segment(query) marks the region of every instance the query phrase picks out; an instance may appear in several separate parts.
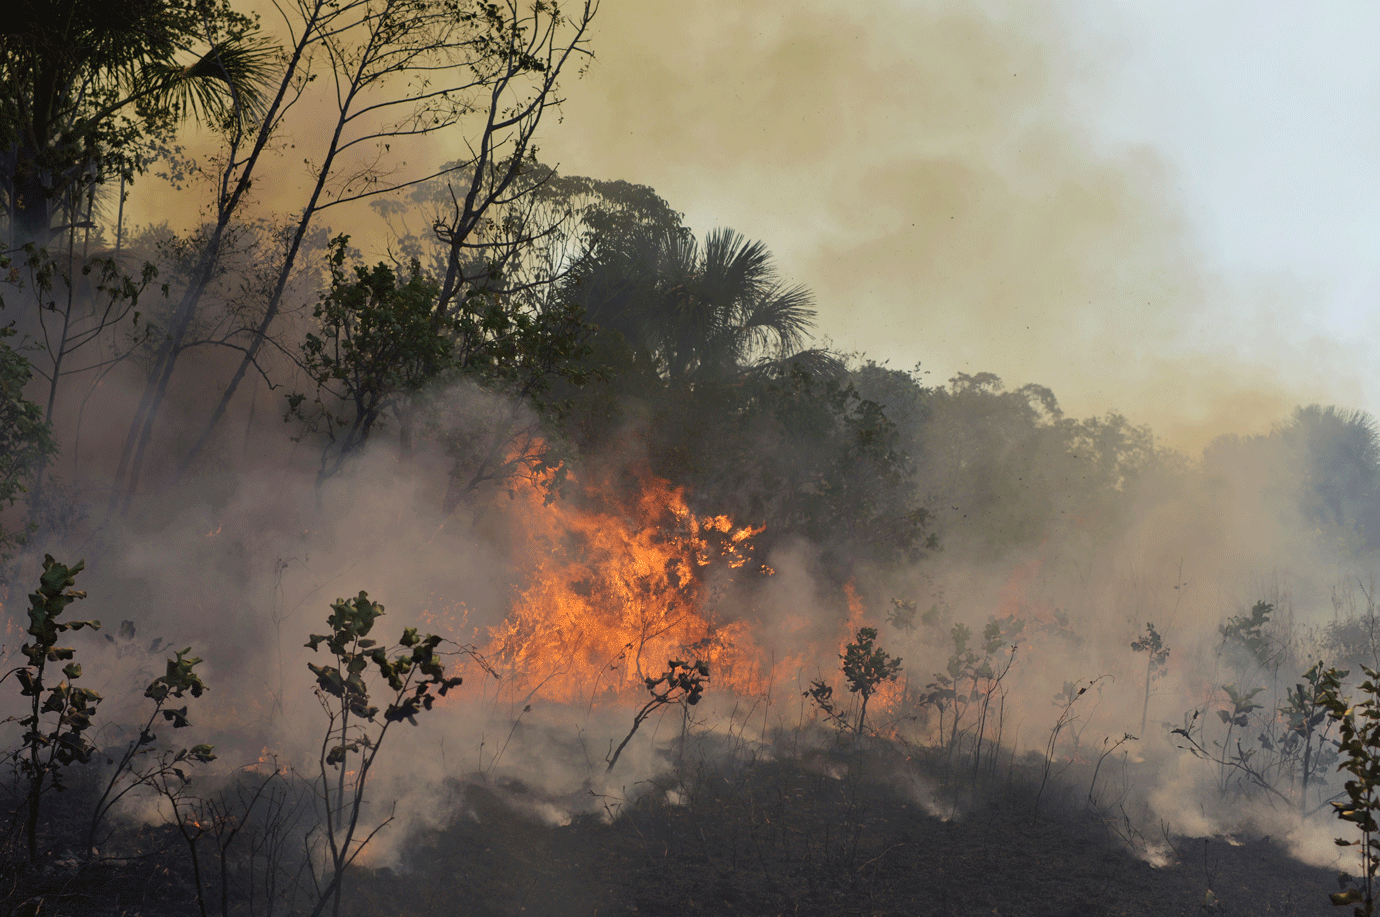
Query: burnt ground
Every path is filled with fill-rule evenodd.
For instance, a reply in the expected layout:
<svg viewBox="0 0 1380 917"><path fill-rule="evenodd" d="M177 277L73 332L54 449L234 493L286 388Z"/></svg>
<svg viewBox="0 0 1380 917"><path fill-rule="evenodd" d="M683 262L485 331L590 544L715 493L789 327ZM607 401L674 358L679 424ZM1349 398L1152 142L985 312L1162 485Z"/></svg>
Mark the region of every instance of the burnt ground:
<svg viewBox="0 0 1380 917"><path fill-rule="evenodd" d="M583 799L547 800L518 783L477 780L454 784L437 804L453 806L457 816L449 827L411 839L407 871L359 868L351 873L345 912L353 917L688 915L848 915L1079 917L1146 915L1341 915L1327 897L1338 888L1334 872L1301 865L1269 838L1146 838L1119 812L1092 810L1071 791L1046 790L1035 816L1036 785L1012 770L975 781L966 771L947 786L930 781L917 793L919 769L891 749L688 766L660 781L627 789L640 800L627 804L583 792ZM143 831L125 859L90 862L63 852L41 870L7 874L3 914L153 917L198 914L184 841L171 829ZM531 814L543 808L586 811L562 825L547 824ZM1164 866L1152 867L1143 856L1148 846L1162 849ZM252 912L233 893L226 901L231 913ZM212 894L207 913L221 914L219 899ZM303 912L279 906L275 914ZM261 900L253 913L268 914Z"/></svg>
<svg viewBox="0 0 1380 917"><path fill-rule="evenodd" d="M1338 889L1335 873L1302 865L1267 838L1217 839L1156 838L1169 861L1156 869L1136 854L1148 841L1123 819L1054 800L1059 809L1033 816L1034 787L1011 784L984 787L985 801L964 800L959 818L939 818L897 779L897 773L851 761L810 762L794 759L699 773L678 785L686 794L674 804L657 788L610 819L589 814L557 828L514 814L528 795L522 786L470 784L465 791L465 815L451 827L414 845L411 874L363 873L352 889L356 914L595 917L599 915L1002 915L1009 917L1091 917L1119 915L1337 915L1327 896Z"/></svg>

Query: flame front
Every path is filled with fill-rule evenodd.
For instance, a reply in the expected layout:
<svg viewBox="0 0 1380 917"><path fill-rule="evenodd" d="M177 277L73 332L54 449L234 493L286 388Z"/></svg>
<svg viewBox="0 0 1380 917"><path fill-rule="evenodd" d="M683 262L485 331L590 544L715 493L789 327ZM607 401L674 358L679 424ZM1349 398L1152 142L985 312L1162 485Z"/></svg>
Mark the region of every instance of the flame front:
<svg viewBox="0 0 1380 917"><path fill-rule="evenodd" d="M719 611L728 592L744 575L768 575L770 571L754 561L752 539L762 528L737 525L726 516L699 516L690 510L682 490L646 475L632 497L618 497L582 482L572 498L547 502L539 487L525 487L514 495L525 504L519 512L533 559L526 585L519 590L502 625L492 629L485 653L517 693L588 705L601 695L640 689L644 679L661 673L671 658L700 659L709 663L716 686L750 693L763 678L757 649L743 620L726 619Z"/></svg>

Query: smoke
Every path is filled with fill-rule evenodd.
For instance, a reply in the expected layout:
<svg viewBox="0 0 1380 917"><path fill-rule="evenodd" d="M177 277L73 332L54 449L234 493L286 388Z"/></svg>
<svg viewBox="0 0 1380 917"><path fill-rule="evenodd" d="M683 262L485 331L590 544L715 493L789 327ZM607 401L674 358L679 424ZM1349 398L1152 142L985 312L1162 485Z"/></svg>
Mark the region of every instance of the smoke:
<svg viewBox="0 0 1380 917"><path fill-rule="evenodd" d="M957 372L992 371L1013 382L1048 384L1078 416L1116 409L1152 425L1169 444L1195 451L1220 432L1259 433L1295 403L1333 400L1355 389L1358 350L1316 335L1300 322L1321 295L1286 276L1254 277L1225 273L1197 238L1175 167L1152 147L1113 144L1097 131L1102 114L1116 108L1117 71L1136 65L1107 8L1014 4L764 2L683 4L666 1L606 5L598 19L597 62L569 94L564 120L545 142L543 155L567 172L648 183L680 209L698 230L727 225L770 244L785 274L815 290L823 329L838 347L907 368L919 362L937 384Z"/></svg>
<svg viewBox="0 0 1380 917"><path fill-rule="evenodd" d="M729 225L771 246L786 276L811 286L836 345L904 366L921 360L934 383L954 372L982 371L1050 386L1071 418L1116 407L1172 444L1199 447L1225 432L1262 432L1296 403L1325 399L1353 384L1347 347L1320 339L1294 342L1290 317L1315 295L1290 283L1246 284L1219 276L1195 239L1169 165L1151 149L1109 149L1083 124L1100 74L1117 63L1117 49L1089 48L1062 13L1043 6L646 3L605 4L594 43L601 60L583 82L569 84L565 122L550 130L543 158L567 172L650 184L700 228ZM1363 553L1329 541L1273 476L1275 443L1249 461L1170 465L1114 489L1117 505L1101 516L1049 507L1086 483L1079 465L1036 451L1013 489L981 516L957 486L981 449L923 466L945 550L891 570L861 565L846 595L819 557L838 546L797 536L777 540L764 560L772 576L713 595L712 607L752 659L716 660L710 696L693 717L675 705L639 730L611 776L603 769L662 660L606 654L606 670L577 672L584 695L552 697L556 668L494 677L474 654L460 657L466 684L414 729L397 725L375 778L379 799L399 799L393 846L415 828L442 827L465 803L438 788L472 775L521 784L509 801L528 818L555 825L651 789L680 800L682 789L662 785L676 740L691 733L716 751L769 756L772 736L796 732L825 742L803 693L813 679L838 679L838 656L860 625L879 627L881 646L904 660L904 681L879 695L870 720L921 747L943 737L934 706L914 712L960 655L954 628L970 630L968 649L1000 668L1015 655L991 720L1004 725L989 767L1038 766L1053 730L1053 755L1074 763L1061 785L1182 833L1205 834L1250 823L1291 839L1308 860L1328 863L1317 820L1236 803L1225 786L1242 774L1176 745L1172 729L1195 712L1213 731L1195 733L1209 750L1222 741L1223 685L1272 678L1261 704L1278 710L1338 607L1336 586L1365 574ZM268 748L292 762L313 762L325 722L313 696L308 635L322 632L329 602L365 591L388 609L379 626L389 640L412 625L483 653L507 624L550 628L572 661L580 623L533 616L538 577L625 610L614 588L596 583L588 531L556 528L559 512L585 513L584 527L645 533L665 520L635 512L635 494L611 512L491 493L453 514L442 513L451 456L435 445L406 460L380 443L317 493L312 442L290 443L277 423L283 393L260 390L226 422L239 432L179 489L141 502L129 529L100 529L81 545L94 562L84 581L93 617L134 619L141 636L202 655L210 694L189 716L229 765L257 761ZM86 465L108 469L139 388L133 372L111 375L87 426ZM1276 606L1270 638L1289 655L1273 671L1230 654L1220 627L1262 599ZM174 393L170 440L195 430L211 385L202 378ZM97 637L81 650L133 681L157 652L120 654ZM932 813L961 818L963 807L941 787L910 773L907 791ZM437 397L470 423L502 412L493 398L462 389ZM931 460L972 417L956 412L914 455ZM1171 651L1161 672L1133 647L1153 624ZM625 454L588 477L645 484ZM891 599L915 602L920 623L890 626ZM268 206L293 183L281 172L258 190ZM1065 728L1058 721L1070 686L1086 689ZM550 571L557 560L580 568L565 584ZM984 654L984 630L995 620L1005 629ZM754 690L732 689L734 665ZM402 862L390 845L373 862Z"/></svg>
<svg viewBox="0 0 1380 917"><path fill-rule="evenodd" d="M1052 746L1060 804L1087 797L1131 811L1139 830L1194 834L1252 830L1287 839L1309 862L1327 862L1327 812L1304 820L1285 808L1238 800L1228 788L1241 775L1192 753L1170 733L1194 713L1208 728L1193 735L1208 749L1228 738L1215 713L1225 705L1222 685L1269 688L1259 702L1274 711L1319 646L1338 583L1364 569L1345 549L1313 534L1292 493L1273 492L1278 443L1244 444L1219 463L1127 482L1120 514L1064 521L1055 513L1016 537L1000 513L963 525L961 515L947 521L945 550L898 569L859 568L859 579L842 593L819 556L828 546L797 537L777 541L765 561L774 572L685 604L656 574L671 568L660 554L644 570L634 554L604 583L611 562L592 540L596 529L637 549L639 536L669 527L644 507L666 497L637 476L603 468L587 481L619 480L633 492L608 501L617 512L571 495L550 506L533 493L512 500L501 492L449 516L441 511L444 457L424 451L409 463L381 443L317 495L311 461L266 458L202 501L165 495L125 539L90 541L82 616L134 619L141 641L124 656L95 636L78 649L92 673L115 672L131 691L103 685L124 713L137 709L138 676L162 661L142 641L193 647L212 691L191 710L197 741L213 742L225 766L252 764L269 751L310 777L325 725L307 665L320 657L304 646L310 634L324 632L328 603L365 591L388 609L378 628L389 641L410 625L486 652L510 646L513 655L491 659L499 679L469 655L457 660L466 683L414 728L398 723L374 776L370 818L396 817L368 862L405 866L408 836L463 816L466 804L451 782L480 776L499 785L520 817L551 825L590 813L613 817L626 800L648 793L683 793L667 776L676 755L766 760L782 735L811 748L830 743L803 693L816 678L839 684L838 657L860 625L880 628L879 646L904 660L903 681L875 697L868 722L921 750L944 740L935 707L917 701L953 670L956 625L970 628L969 650L998 670L1015 657L989 714L987 767L1038 771L1071 684L1088 689ZM653 584L634 601L714 615L721 634L708 697L691 715L674 704L641 727L611 774L604 766L644 698L637 682L675 651L657 643L638 664L614 650L582 670L589 634L627 614L629 584ZM1259 599L1275 604L1269 644L1283 654L1275 669L1233 651L1219 628ZM908 772L897 781L931 812L962 819L965 806L951 790ZM1163 671L1147 677L1146 656L1133 650L1152 622L1171 651ZM607 603L567 622L571 605L537 600L560 588ZM887 623L892 598L914 600L921 617L910 627ZM1064 472L1051 467L1020 469L1040 488ZM461 389L447 395L482 414L489 400ZM534 661L521 655L524 646L552 646L558 650ZM991 651L980 648L993 620L1004 628ZM970 707L963 729L970 736L978 711ZM1151 859L1164 852L1149 842L1139 852Z"/></svg>
<svg viewBox="0 0 1380 917"><path fill-rule="evenodd" d="M540 156L565 173L648 184L683 212L698 232L726 225L769 244L785 276L812 289L820 306L821 330L837 348L907 368L919 362L936 384L959 372L991 371L1013 382L1047 384L1079 416L1118 410L1148 424L1170 445L1194 453L1221 432L1259 433L1296 403L1340 401L1361 389L1365 359L1360 347L1309 327L1326 291L1279 270L1262 276L1221 264L1196 232L1194 208L1175 165L1151 145L1114 141L1098 126L1121 104L1119 75L1137 64L1116 13L1104 7L896 2L857 8L829 2L684 3L606 3L595 20L595 60L583 78L566 80L562 116L543 127ZM277 165L255 182L256 201L269 211L297 208L334 103L309 92ZM129 205L128 220L192 223L199 195L163 192L163 182L147 175ZM463 131L399 145L398 177L416 177L427 164L464 156ZM329 214L332 232L348 232L371 257L388 252L386 229L367 205ZM207 160L210 136L196 135L188 147Z"/></svg>

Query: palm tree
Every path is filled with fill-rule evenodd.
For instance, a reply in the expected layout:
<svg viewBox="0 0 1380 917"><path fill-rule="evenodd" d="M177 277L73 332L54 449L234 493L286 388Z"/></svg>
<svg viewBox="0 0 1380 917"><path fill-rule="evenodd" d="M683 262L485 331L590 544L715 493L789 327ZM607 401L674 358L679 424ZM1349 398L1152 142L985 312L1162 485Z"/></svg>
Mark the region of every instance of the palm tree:
<svg viewBox="0 0 1380 917"><path fill-rule="evenodd" d="M1283 442L1285 459L1301 485L1300 508L1309 522L1341 526L1358 526L1373 545L1380 536L1376 530L1376 514L1380 507L1380 427L1374 417L1363 411L1314 404L1296 408L1289 421L1277 428L1276 434Z"/></svg>
<svg viewBox="0 0 1380 917"><path fill-rule="evenodd" d="M11 219L12 244L48 244L61 229L81 221L96 187L111 179L130 180L144 168L150 141L167 138L180 119L194 117L237 130L262 107L262 88L272 62L272 50L256 38L256 24L221 0L19 0L0 22L0 82L6 89L0 101L0 203Z"/></svg>
<svg viewBox="0 0 1380 917"><path fill-rule="evenodd" d="M572 269L566 283L567 295L584 306L589 323L622 334L630 344L652 353L664 377L673 382L720 381L781 366L786 362L803 363L815 371L837 372L839 361L825 350L803 349L816 316L812 295L804 286L783 284L766 246L729 229L714 229L701 245L684 227L663 227L629 234L606 245L596 238Z"/></svg>

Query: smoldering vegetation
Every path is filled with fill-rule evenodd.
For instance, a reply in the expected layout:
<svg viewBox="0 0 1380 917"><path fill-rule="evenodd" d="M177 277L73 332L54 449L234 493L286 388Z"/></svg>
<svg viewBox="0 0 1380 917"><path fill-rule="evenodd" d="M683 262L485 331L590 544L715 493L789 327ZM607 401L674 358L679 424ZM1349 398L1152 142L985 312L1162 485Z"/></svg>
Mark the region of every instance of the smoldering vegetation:
<svg viewBox="0 0 1380 917"><path fill-rule="evenodd" d="M535 159L536 127L585 51L591 11L502 8L454 22L449 7L381 2L378 11L418 17L398 32L370 7L295 7L294 31L270 36L226 5L207 23L155 4L167 41L203 47L203 59L171 67L156 41L124 63L93 38L119 26L95 15L76 39L34 16L15 27L35 57L4 58L15 93L55 92L43 150L14 141L4 187L7 246L0 482L5 556L3 904L12 913L447 913L589 913L675 907L694 913L863 913L918 906L934 913L1188 912L1311 913L1326 908L1327 869L1362 870L1334 814L1344 750L1326 701L1356 692L1362 666L1379 666L1380 428L1352 406L1303 404L1252 435L1223 435L1192 457L1171 451L1134 417L1068 415L1051 388L972 372L943 383L816 340L817 311L831 307L781 269L768 244L723 227L695 228L650 186L565 174ZM138 190L157 168L206 207L191 226L127 223L117 187ZM155 99L114 125L76 89L32 80L45 54L121 97ZM168 147L190 106L210 127L220 154L198 164ZM329 67L343 48L368 60L332 99L294 59ZM455 80L446 92L412 91L423 71ZM283 169L308 145L303 195ZM458 134L470 140L467 159L433 155ZM11 128L35 109L11 103Z"/></svg>

